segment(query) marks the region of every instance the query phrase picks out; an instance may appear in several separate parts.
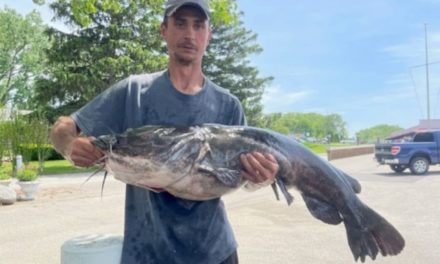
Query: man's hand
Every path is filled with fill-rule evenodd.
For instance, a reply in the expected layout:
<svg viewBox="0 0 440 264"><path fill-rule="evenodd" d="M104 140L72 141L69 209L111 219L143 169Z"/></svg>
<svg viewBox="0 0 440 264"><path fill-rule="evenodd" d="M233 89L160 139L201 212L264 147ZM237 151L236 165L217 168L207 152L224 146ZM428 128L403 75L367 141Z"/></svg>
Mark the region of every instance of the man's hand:
<svg viewBox="0 0 440 264"><path fill-rule="evenodd" d="M92 137L77 137L71 142L66 154L66 158L70 160L72 164L76 166L83 167L89 167L95 165L98 160L104 155L98 148L94 146L91 142L94 138Z"/></svg>
<svg viewBox="0 0 440 264"><path fill-rule="evenodd" d="M252 153L243 154L239 157L245 169L242 171L242 175L253 184L246 186L250 189L255 189L259 187L263 187L268 185L274 182L277 173L279 169L278 163L272 154L264 154L257 152Z"/></svg>
<svg viewBox="0 0 440 264"><path fill-rule="evenodd" d="M92 137L83 137L79 135L80 131L75 122L71 117L62 116L57 121L52 128L50 137L54 148L75 166L84 167L88 167L94 165L104 154L100 151L91 143Z"/></svg>

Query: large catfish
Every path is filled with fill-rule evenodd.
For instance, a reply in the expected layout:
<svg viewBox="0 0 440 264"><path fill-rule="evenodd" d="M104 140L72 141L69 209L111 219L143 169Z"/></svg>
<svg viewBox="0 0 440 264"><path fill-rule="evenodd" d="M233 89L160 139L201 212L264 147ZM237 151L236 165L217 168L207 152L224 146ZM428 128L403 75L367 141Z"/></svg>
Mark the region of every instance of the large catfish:
<svg viewBox="0 0 440 264"><path fill-rule="evenodd" d="M204 125L182 128L158 126L146 126L135 129L129 129L125 133L102 136L92 142L106 153L106 169L118 179L128 184L154 190L163 189L177 197L193 200L206 200L219 197L236 189L246 183L240 172L243 168L240 162L240 154L253 152L270 153L276 158L280 167L273 188L278 198L277 185L290 205L294 198L288 192L289 188L296 187L300 192L309 210L314 217L328 224L344 223L346 229L349 245L356 261L360 258L363 263L367 255L375 259L379 251L383 256L399 254L405 245L403 237L389 222L362 202L356 195L361 189L358 182L313 153L294 140L273 131L251 127L206 124Z"/></svg>

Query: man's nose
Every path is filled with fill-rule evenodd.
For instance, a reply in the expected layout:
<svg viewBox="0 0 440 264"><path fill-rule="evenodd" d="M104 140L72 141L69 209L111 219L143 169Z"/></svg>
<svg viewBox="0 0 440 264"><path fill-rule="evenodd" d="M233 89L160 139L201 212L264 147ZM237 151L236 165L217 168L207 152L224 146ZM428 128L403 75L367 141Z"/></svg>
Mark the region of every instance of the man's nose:
<svg viewBox="0 0 440 264"><path fill-rule="evenodd" d="M186 26L186 31L185 33L187 34L185 34L187 38L194 39L195 37L196 31L192 26L188 26L187 28Z"/></svg>

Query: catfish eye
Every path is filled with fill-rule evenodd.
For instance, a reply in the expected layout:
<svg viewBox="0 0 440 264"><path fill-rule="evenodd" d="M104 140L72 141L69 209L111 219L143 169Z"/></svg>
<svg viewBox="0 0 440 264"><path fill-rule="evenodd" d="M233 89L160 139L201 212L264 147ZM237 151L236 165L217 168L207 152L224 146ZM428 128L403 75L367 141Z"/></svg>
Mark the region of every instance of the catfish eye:
<svg viewBox="0 0 440 264"><path fill-rule="evenodd" d="M111 136L109 139L109 145L112 146L113 146L119 143L119 141L117 137L115 136Z"/></svg>

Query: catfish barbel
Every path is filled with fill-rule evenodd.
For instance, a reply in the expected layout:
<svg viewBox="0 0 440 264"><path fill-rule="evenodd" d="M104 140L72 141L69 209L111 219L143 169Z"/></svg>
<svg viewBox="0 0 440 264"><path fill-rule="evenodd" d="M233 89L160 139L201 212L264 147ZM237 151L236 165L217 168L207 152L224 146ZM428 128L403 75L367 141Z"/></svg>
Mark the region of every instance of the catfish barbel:
<svg viewBox="0 0 440 264"><path fill-rule="evenodd" d="M241 174L242 166L239 158L241 154L254 152L269 153L275 157L279 165L279 170L272 186L277 197L279 188L289 204L294 200L288 189L294 187L300 192L310 213L316 218L326 223L335 225L343 222L345 226L349 245L356 261L360 259L363 263L368 255L374 260L380 251L383 256L399 254L405 245L403 237L388 221L366 205L356 195L360 190L360 184L353 178L347 175L297 142L281 134L269 130L244 126L227 126L212 124L182 128L159 126L146 126L135 129L130 129L123 133L102 136L94 140L93 144L106 153L106 168L117 179L129 184L153 190L162 189L178 197L191 200L206 200L216 198L233 191L244 185L247 181Z"/></svg>

